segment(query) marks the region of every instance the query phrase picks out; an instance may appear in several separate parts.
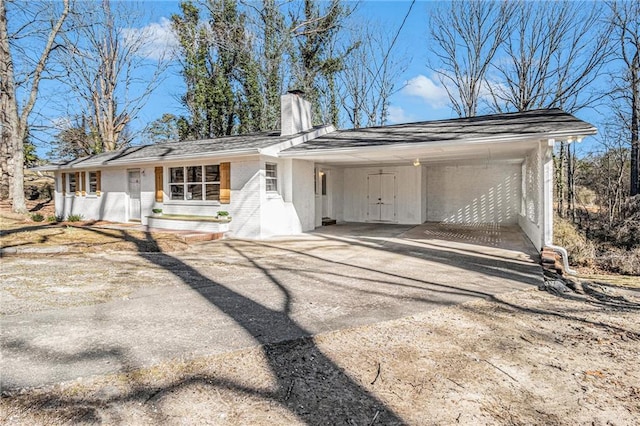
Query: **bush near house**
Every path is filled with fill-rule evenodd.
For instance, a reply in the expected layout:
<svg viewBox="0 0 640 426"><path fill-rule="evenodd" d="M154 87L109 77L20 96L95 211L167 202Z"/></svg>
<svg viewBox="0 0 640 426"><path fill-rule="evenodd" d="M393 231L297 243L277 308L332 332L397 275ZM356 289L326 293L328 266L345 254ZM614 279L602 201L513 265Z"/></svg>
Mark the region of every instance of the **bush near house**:
<svg viewBox="0 0 640 426"><path fill-rule="evenodd" d="M44 221L44 217L42 214L38 213L35 213L31 215L31 219L35 222L40 222Z"/></svg>
<svg viewBox="0 0 640 426"><path fill-rule="evenodd" d="M67 216L66 221L69 222L79 222L83 220L83 216L80 214L74 214Z"/></svg>
<svg viewBox="0 0 640 426"><path fill-rule="evenodd" d="M612 218L602 209L594 209L582 208L576 211L577 223L573 223L567 219L556 217L554 221L554 242L567 248L570 256L570 261L573 265L626 275L640 275L640 195L628 199L620 209L620 215L616 218Z"/></svg>

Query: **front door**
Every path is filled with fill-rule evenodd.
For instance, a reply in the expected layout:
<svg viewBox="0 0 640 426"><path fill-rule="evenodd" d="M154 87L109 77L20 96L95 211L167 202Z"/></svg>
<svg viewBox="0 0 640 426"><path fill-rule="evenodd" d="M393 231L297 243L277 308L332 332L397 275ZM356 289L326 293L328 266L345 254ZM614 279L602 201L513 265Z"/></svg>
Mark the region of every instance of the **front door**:
<svg viewBox="0 0 640 426"><path fill-rule="evenodd" d="M395 174L387 173L381 173L377 174L372 174L368 175L368 220L373 221L378 221L391 222L395 221L396 211L395 203L396 197L396 178Z"/></svg>
<svg viewBox="0 0 640 426"><path fill-rule="evenodd" d="M141 207L140 184L140 170L138 169L127 170L128 176L128 184L129 206L129 220L141 220Z"/></svg>

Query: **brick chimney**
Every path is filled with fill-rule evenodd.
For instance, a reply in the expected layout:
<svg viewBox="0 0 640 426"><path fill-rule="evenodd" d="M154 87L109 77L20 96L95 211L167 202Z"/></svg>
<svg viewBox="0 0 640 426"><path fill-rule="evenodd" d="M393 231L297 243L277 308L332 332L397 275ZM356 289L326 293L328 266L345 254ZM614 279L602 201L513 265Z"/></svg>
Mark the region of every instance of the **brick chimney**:
<svg viewBox="0 0 640 426"><path fill-rule="evenodd" d="M306 131L312 128L311 103L303 98L304 92L297 90L291 90L281 96L281 136L287 136Z"/></svg>

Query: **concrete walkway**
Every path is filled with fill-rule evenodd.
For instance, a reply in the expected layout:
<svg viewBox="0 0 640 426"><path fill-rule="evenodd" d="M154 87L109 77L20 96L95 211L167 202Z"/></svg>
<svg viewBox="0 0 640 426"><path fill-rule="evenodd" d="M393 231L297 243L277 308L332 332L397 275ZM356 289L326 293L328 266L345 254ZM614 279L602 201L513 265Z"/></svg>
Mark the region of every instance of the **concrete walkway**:
<svg viewBox="0 0 640 426"><path fill-rule="evenodd" d="M172 359L188 359L411 315L426 310L480 298L490 298L499 293L530 288L543 282L535 257L537 253L518 228L462 227L427 224L416 227L389 225L332 225L302 236L261 241L223 240L193 246L190 250L175 254L153 253L115 253L4 258L2 262L2 282L18 282L28 290L43 284L73 296L82 291L86 297L73 306L36 300L33 291L18 295L1 290L2 302L20 308L0 317L0 342L2 353L2 389L35 386L82 377L139 368Z"/></svg>

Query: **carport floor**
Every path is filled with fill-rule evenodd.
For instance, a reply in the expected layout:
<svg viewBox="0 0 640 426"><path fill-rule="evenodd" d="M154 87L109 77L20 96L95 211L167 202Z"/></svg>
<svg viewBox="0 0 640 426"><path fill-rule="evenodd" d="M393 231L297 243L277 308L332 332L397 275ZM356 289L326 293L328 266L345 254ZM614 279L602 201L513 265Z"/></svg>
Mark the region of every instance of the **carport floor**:
<svg viewBox="0 0 640 426"><path fill-rule="evenodd" d="M331 225L301 236L260 241L229 239L199 244L182 253L87 253L59 258L14 256L3 259L2 280L32 289L44 282L56 291L65 291L70 297L76 292L101 294L94 301L72 306L54 306L33 302L27 310L19 300L15 311L0 317L0 342L3 361L2 388L42 385L80 377L139 368L174 359L188 359L394 319L479 298L496 298L500 293L532 288L543 280L536 252L517 227L489 228L431 224L412 226L369 224ZM23 296L2 292L3 309ZM64 262L65 269L56 275L52 263ZM104 301L105 290L115 286L114 297Z"/></svg>

